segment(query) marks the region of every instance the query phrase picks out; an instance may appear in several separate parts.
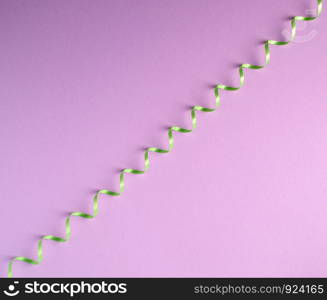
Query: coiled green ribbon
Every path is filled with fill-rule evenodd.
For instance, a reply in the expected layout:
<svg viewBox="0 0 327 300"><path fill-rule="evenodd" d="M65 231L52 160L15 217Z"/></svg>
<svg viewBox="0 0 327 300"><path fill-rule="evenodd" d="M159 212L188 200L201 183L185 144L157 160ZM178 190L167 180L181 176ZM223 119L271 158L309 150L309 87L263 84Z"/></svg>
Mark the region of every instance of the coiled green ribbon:
<svg viewBox="0 0 327 300"><path fill-rule="evenodd" d="M68 242L71 236L71 217L75 216L78 217L89 219L95 218L98 213L98 199L99 195L103 194L111 196L119 196L123 193L125 184L124 183L124 177L126 173L133 174L144 174L150 165L149 156L149 152L164 153L168 153L173 149L174 143L173 132L186 133L192 132L196 127L197 122L196 115L196 111L207 112L214 112L220 104L220 96L219 91L220 89L228 91L238 91L244 84L245 79L244 74L244 69L253 69L255 70L264 68L270 61L270 45L276 45L280 46L287 45L295 39L296 33L296 21L312 21L318 18L322 11L322 0L317 0L317 5L316 16L310 17L296 16L291 19L291 37L289 41L282 41L268 40L264 43L265 55L265 64L261 65L243 64L239 66L239 70L240 82L239 87L234 87L218 84L214 89L215 99L216 99L214 108L210 108L199 106L193 106L191 110L192 130L174 126L168 129L168 138L169 144L168 149L162 149L154 147L147 148L144 153L144 170L128 169L123 169L120 173L120 191L116 192L104 189L97 191L93 198L93 214L89 214L81 212L74 212L68 215L65 222L65 237L63 238L50 235L43 236L38 242L38 256L37 260L32 259L20 256L12 258L8 265L8 277L12 277L13 274L12 269L14 261L21 261L30 264L36 265L41 263L43 259L43 255L42 244L44 240L51 240L57 242Z"/></svg>

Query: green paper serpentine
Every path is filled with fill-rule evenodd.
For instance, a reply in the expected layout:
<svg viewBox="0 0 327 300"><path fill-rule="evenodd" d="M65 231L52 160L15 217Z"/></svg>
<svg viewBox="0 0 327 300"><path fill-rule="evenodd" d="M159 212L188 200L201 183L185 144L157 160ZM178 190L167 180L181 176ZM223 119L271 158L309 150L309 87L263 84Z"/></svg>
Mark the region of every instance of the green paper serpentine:
<svg viewBox="0 0 327 300"><path fill-rule="evenodd" d="M13 276L12 268L14 261L21 261L30 264L36 265L42 263L43 257L42 244L44 240L51 240L57 242L68 242L71 236L71 216L79 217L89 219L95 218L98 213L98 198L100 194L103 194L111 196L119 196L123 193L125 184L124 183L124 178L125 174L144 174L148 169L150 164L149 157L149 152L164 153L169 153L173 148L174 143L173 132L186 133L192 132L196 127L197 122L196 115L196 111L207 112L214 112L220 104L220 96L219 91L220 89L228 91L238 91L244 84L244 69L253 69L255 70L264 68L270 61L270 45L275 45L280 46L287 45L295 39L296 33L296 21L312 21L318 18L322 11L322 0L317 0L317 5L316 16L309 17L297 16L293 17L290 22L291 24L291 36L289 41L282 41L268 40L264 43L265 55L265 64L261 65L245 64L241 64L239 67L240 82L239 87L235 87L219 84L214 88L215 102L215 108L210 108L199 106L193 106L191 110L192 129L187 129L175 126L168 128L168 138L169 144L168 149L162 149L154 147L147 148L144 153L144 170L128 169L123 169L120 173L120 191L116 192L104 189L97 191L93 198L93 214L89 214L81 212L74 212L68 215L65 222L65 229L66 233L64 238L48 235L42 237L38 242L38 256L37 260L19 256L11 259L8 265L8 278Z"/></svg>

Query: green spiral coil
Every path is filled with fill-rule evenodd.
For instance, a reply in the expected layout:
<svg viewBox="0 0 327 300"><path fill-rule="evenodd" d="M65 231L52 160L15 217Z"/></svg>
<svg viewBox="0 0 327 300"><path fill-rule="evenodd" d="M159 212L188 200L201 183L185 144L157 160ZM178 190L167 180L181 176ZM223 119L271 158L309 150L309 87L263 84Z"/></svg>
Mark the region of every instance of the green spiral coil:
<svg viewBox="0 0 327 300"><path fill-rule="evenodd" d="M120 186L120 191L116 192L104 189L97 191L93 198L93 213L91 214L80 212L75 212L71 213L66 217L65 224L65 236L64 238L51 235L47 235L40 238L38 242L37 251L38 256L36 260L20 256L12 258L9 262L7 276L12 278L13 274L12 268L15 261L21 261L30 264L36 265L41 263L43 259L43 240L51 240L57 242L66 242L70 240L71 234L71 216L79 217L89 219L95 218L98 213L98 199L99 195L103 194L111 196L119 196L123 193L125 184L124 179L125 174L144 174L148 169L150 165L149 156L149 152L164 153L168 153L172 151L174 144L173 132L186 133L190 133L196 128L197 122L196 113L197 111L206 112L214 112L220 104L220 97L219 90L236 91L240 89L244 84L245 79L244 74L244 69L253 69L255 70L264 68L270 61L270 45L284 46L289 44L295 39L296 33L296 21L312 21L318 18L322 11L322 4L323 0L317 0L316 16L309 17L297 16L293 17L290 21L291 25L291 36L289 41L283 41L267 40L264 44L265 58L265 62L263 65L241 64L238 69L240 78L240 82L238 87L227 86L220 84L216 85L214 89L215 101L215 107L210 108L199 106L193 106L191 110L192 127L191 129L187 129L175 126L168 128L168 149L162 149L154 147L147 148L144 153L144 170L126 169L121 170L119 178Z"/></svg>

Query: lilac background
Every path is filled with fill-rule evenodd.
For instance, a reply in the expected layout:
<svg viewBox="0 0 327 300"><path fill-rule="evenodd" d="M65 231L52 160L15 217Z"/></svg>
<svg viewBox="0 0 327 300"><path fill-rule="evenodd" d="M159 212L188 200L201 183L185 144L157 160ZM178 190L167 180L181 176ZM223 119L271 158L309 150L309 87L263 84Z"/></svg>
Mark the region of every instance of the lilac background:
<svg viewBox="0 0 327 300"><path fill-rule="evenodd" d="M258 63L263 61L262 40L284 38L280 33L288 27L288 18L315 6L315 1L301 0L219 0L58 1L1 1L0 5L0 118L1 122L0 175L0 234L0 276L6 276L8 259L17 255L36 257L37 238L45 234L64 235L64 218L70 211L90 211L92 194L99 188L118 189L118 170L127 167L140 169L143 165L142 149L149 146L166 147L166 126L190 126L188 107L195 104L208 105L213 103L212 85L218 83L237 84L236 65L242 62ZM18 262L14 264L14 275L23 277L66 276L327 276L327 185L326 84L327 22L324 13L318 21L301 27L298 33L304 41L313 32L317 33L312 40L287 47L273 47L271 66L261 71L247 71L245 88L235 93L222 93L222 107L214 114L198 114L198 129L190 135L176 134L174 151L167 155L151 155L151 169L146 175L126 176L126 193L121 198L101 197L100 214L95 220L73 219L72 224L72 240L64 244L45 242L43 263L37 267Z"/></svg>

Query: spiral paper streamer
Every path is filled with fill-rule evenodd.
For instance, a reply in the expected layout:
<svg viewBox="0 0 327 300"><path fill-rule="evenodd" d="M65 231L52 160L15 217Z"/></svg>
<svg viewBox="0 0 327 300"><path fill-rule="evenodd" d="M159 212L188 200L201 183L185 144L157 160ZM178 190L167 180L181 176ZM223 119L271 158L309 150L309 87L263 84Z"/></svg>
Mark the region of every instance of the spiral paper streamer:
<svg viewBox="0 0 327 300"><path fill-rule="evenodd" d="M12 268L15 261L21 261L30 264L36 265L41 263L43 259L43 253L42 246L44 240L51 240L57 242L68 242L71 236L71 217L75 216L78 217L89 219L95 218L98 213L98 198L100 194L103 194L113 196L120 196L124 190L124 177L126 173L135 174L144 174L149 167L150 163L149 158L149 152L164 153L168 153L173 149L174 143L173 132L186 133L192 132L196 127L197 122L196 115L196 111L207 112L214 112L220 103L220 96L219 91L220 89L228 91L238 91L244 84L244 69L261 69L270 63L270 45L276 45L280 46L287 45L295 39L296 33L296 21L312 21L318 18L322 11L322 0L317 0L316 16L309 17L297 16L293 17L290 21L291 25L291 36L289 41L282 41L268 40L264 43L265 55L265 62L263 65L243 64L239 65L239 69L240 82L239 87L235 87L219 84L214 88L215 100L215 108L210 108L199 106L193 106L191 110L192 130L174 126L168 129L168 138L169 144L168 149L162 149L154 147L147 148L144 153L144 170L128 169L123 169L120 173L120 191L116 192L104 189L97 191L93 198L93 214L89 214L81 212L74 212L68 215L65 222L65 237L63 238L50 235L43 236L38 242L38 256L37 260L32 259L20 256L12 258L8 265L8 278L13 276Z"/></svg>

